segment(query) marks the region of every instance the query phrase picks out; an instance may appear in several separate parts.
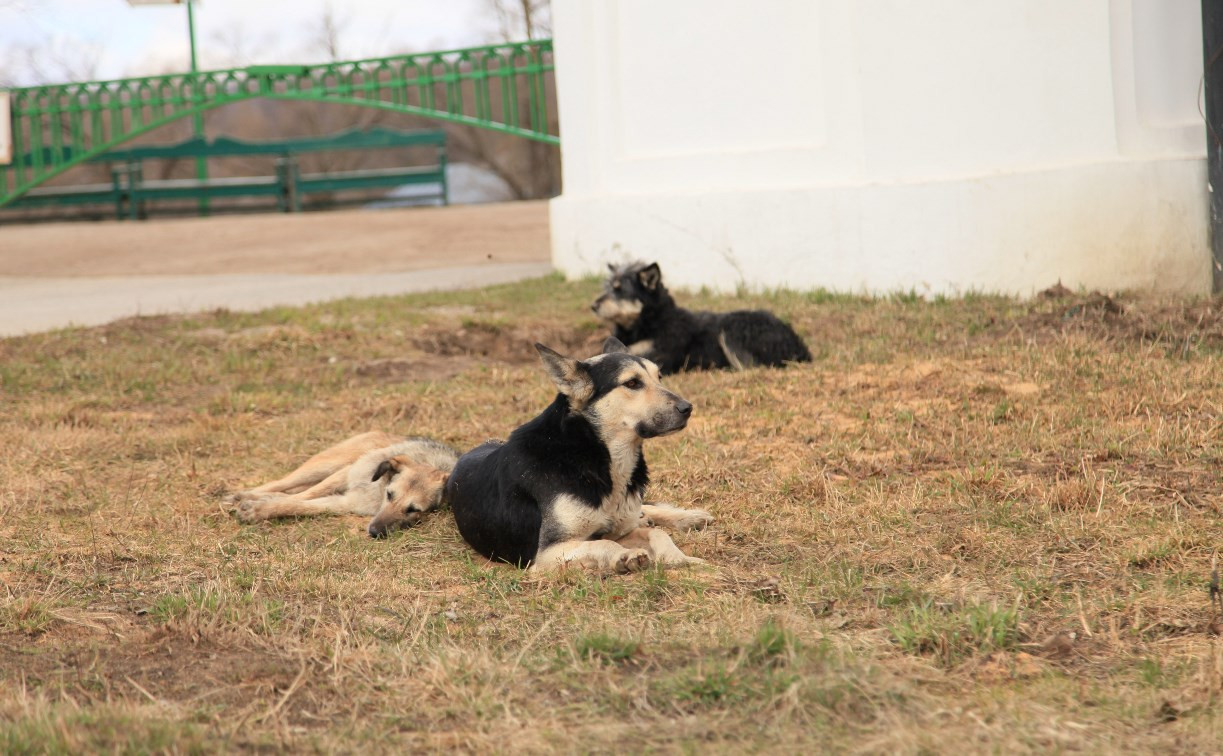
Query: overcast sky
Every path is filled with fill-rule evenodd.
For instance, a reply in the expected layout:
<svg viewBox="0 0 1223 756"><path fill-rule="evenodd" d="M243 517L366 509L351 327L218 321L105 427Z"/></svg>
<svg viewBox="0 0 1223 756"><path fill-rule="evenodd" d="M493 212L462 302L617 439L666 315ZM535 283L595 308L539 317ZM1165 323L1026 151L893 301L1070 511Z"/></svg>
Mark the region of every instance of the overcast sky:
<svg viewBox="0 0 1223 756"><path fill-rule="evenodd" d="M326 59L318 34L326 7L331 7L340 29L341 58L373 57L407 51L442 49L482 44L495 39L499 25L486 0L196 0L195 12L197 48L201 68L216 68L253 63L311 62ZM187 70L189 59L186 13L184 6L130 6L126 0L0 0L0 73L14 84L29 84L40 80L74 78L78 72L104 79Z"/></svg>

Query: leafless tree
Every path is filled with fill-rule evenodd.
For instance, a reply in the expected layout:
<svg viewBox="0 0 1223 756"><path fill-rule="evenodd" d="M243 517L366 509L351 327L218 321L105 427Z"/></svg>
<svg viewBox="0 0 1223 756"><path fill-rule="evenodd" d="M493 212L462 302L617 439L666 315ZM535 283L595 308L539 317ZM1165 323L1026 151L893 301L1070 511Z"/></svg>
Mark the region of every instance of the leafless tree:
<svg viewBox="0 0 1223 756"><path fill-rule="evenodd" d="M550 0L486 0L489 9L497 19L499 39L503 41L546 38L552 35Z"/></svg>
<svg viewBox="0 0 1223 756"><path fill-rule="evenodd" d="M101 51L99 47L58 36L47 36L39 41L0 51L0 87L96 80ZM60 129L66 145L71 143L71 126L68 114L64 113L57 118L51 114L44 115L46 127ZM100 167L87 165L78 168L76 181L91 182L105 177L106 171ZM64 183L73 183L73 177L58 179ZM23 10L20 4L16 4L19 10Z"/></svg>
<svg viewBox="0 0 1223 756"><path fill-rule="evenodd" d="M544 198L556 195L560 189L560 167L559 150L554 146L472 127L458 127L450 130L461 152L466 154L470 160L490 170L503 179L518 199ZM505 42L544 38L551 34L551 0L486 0L486 7L496 22L496 40ZM527 110L528 92L519 91L519 103L506 103L510 107L517 106L521 112ZM544 90L551 108L555 107L555 85L551 79ZM555 118L554 112L549 112L549 118Z"/></svg>
<svg viewBox="0 0 1223 756"><path fill-rule="evenodd" d="M270 51L276 51L281 47L279 37L274 33L262 33L257 37L253 36L249 28L241 25L231 25L210 35L205 51L211 65L228 66L236 67L249 65L255 61L256 51L266 54Z"/></svg>
<svg viewBox="0 0 1223 756"><path fill-rule="evenodd" d="M312 26L310 31L312 47L324 53L329 61L337 61L342 59L341 50L341 41L344 34L350 26L352 21L351 15L338 15L330 2L325 4L321 15Z"/></svg>
<svg viewBox="0 0 1223 756"><path fill-rule="evenodd" d="M12 48L9 52L8 67L25 72L23 77L33 84L86 81L96 78L102 50L98 46L62 37L46 37L40 41Z"/></svg>

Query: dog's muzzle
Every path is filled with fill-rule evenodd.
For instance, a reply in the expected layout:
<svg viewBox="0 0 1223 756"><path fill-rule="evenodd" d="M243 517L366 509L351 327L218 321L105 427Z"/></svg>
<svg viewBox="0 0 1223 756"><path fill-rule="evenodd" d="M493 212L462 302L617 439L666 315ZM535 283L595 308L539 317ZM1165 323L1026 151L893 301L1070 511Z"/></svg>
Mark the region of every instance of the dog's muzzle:
<svg viewBox="0 0 1223 756"><path fill-rule="evenodd" d="M626 328L632 327L642 313L643 305L640 301L622 299L607 293L604 294L595 299L591 306L592 311L601 319Z"/></svg>
<svg viewBox="0 0 1223 756"><path fill-rule="evenodd" d="M651 438L670 434L681 430L685 427L692 413L693 405L686 400L678 399L669 411L655 414L650 420L639 423L636 430L638 435L643 438Z"/></svg>
<svg viewBox="0 0 1223 756"><path fill-rule="evenodd" d="M376 518L369 524L367 531L371 538L383 538L388 536L391 531L397 528L407 529L416 526L424 517L424 513L418 512L412 512L403 517L390 519Z"/></svg>

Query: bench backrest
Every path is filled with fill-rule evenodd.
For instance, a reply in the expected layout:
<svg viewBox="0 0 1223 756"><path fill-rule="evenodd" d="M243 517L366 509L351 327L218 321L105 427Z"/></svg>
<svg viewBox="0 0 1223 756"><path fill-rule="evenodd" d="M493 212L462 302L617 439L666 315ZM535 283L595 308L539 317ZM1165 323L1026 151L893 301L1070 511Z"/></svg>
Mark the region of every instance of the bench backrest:
<svg viewBox="0 0 1223 756"><path fill-rule="evenodd" d="M196 137L175 144L151 145L110 151L93 159L92 162L134 161L148 159L162 159L270 154L289 155L309 152L332 151L356 149L431 146L444 150L446 142L445 132L440 130L403 131L380 127L365 130L355 129L328 136L269 141L249 141L226 137L218 137L212 140Z"/></svg>

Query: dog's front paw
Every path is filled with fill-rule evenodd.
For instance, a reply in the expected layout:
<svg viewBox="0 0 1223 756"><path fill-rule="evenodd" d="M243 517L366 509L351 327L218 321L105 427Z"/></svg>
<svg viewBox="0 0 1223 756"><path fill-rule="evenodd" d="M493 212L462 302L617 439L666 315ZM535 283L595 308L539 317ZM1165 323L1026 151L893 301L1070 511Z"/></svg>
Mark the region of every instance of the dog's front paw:
<svg viewBox="0 0 1223 756"><path fill-rule="evenodd" d="M683 509L669 504L657 502L643 505L643 514L653 525L677 531L686 531L703 529L713 523L715 519L709 512L699 509Z"/></svg>
<svg viewBox="0 0 1223 756"><path fill-rule="evenodd" d="M641 571L647 569L651 564L650 554L644 549L632 549L626 551L619 555L614 566L616 573L620 574L624 574Z"/></svg>
<svg viewBox="0 0 1223 756"><path fill-rule="evenodd" d="M715 520L713 515L704 510L695 509L687 511L685 516L680 519L676 526L678 529L686 531L693 530L701 530L712 524Z"/></svg>

